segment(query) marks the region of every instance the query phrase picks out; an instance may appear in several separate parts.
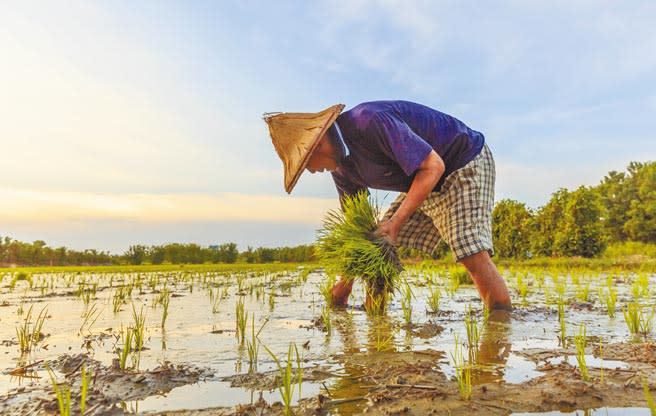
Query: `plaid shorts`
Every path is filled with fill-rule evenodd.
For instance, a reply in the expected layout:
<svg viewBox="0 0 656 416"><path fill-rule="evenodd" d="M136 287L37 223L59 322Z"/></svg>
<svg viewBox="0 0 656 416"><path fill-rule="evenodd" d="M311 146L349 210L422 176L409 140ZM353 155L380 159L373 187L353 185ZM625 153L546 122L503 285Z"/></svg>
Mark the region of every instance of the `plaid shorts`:
<svg viewBox="0 0 656 416"><path fill-rule="evenodd" d="M490 149L485 144L479 155L463 167L453 172L447 176L440 191L431 193L402 227L398 235L398 243L402 246L419 250L430 254L435 250L442 238L449 245L456 262L486 249L493 256L491 217L494 199L495 165ZM407 195L402 192L391 205L384 218L389 219Z"/></svg>

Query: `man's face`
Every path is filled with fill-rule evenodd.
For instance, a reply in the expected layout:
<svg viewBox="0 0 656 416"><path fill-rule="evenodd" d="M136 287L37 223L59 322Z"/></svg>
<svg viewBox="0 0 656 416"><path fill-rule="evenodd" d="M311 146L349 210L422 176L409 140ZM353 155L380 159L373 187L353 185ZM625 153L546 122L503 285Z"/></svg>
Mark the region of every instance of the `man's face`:
<svg viewBox="0 0 656 416"><path fill-rule="evenodd" d="M327 171L332 172L337 168L336 153L327 135L324 135L310 158L306 168L311 173Z"/></svg>

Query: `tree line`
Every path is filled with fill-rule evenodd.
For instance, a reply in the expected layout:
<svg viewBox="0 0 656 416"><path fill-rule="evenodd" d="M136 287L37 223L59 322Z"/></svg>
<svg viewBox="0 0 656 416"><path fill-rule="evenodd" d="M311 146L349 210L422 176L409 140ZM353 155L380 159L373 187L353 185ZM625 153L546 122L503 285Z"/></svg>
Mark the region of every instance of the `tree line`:
<svg viewBox="0 0 656 416"><path fill-rule="evenodd" d="M132 245L123 254L111 254L105 251L89 250L77 251L63 247L55 248L49 247L43 240L38 240L31 243L22 242L8 237L0 238L0 266L18 265L25 266L114 265L129 264L133 265L146 264L189 264L245 262L251 263L290 262L309 262L315 260L313 245L302 245L294 247L284 247L272 248L260 247L256 248L248 247L245 251L239 252L235 243L228 243L204 247L193 243L185 244L175 243L149 246L141 245Z"/></svg>
<svg viewBox="0 0 656 416"><path fill-rule="evenodd" d="M625 172L610 171L597 186L582 186L573 191L558 189L545 205L534 210L529 208L523 203L509 199L500 200L493 209L493 236L495 251L499 257L520 259L541 256L572 256L593 257L602 253L609 244L631 242L656 244L656 162L631 162Z"/></svg>

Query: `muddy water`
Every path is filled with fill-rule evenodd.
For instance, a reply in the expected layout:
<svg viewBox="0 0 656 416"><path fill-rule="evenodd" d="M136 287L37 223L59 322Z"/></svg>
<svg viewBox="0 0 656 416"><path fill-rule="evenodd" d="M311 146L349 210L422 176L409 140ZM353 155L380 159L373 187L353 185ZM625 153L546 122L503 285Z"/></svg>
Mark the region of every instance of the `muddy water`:
<svg viewBox="0 0 656 416"><path fill-rule="evenodd" d="M320 270L309 274L304 283L298 271L241 277L241 291L235 276L212 273L181 273L32 275L32 289L27 281L20 280L11 288L11 276L5 276L0 285L0 391L0 411L15 412L21 400L34 400L26 391L50 391L47 374L41 364L63 356L84 353L109 369L118 355L120 329L132 325L133 303L138 311L143 304L146 315L146 348L140 354L139 371L154 370L164 363L189 364L207 371L200 380L116 403L124 411L136 413L225 407L281 400L276 381L266 383L265 376L277 373L277 366L263 346L259 349L257 370L248 382L235 382L235 375L249 373L248 355L235 336L236 303L240 298L249 317L247 340L251 332L251 320L254 313L256 330L262 327L259 339L279 358L286 359L290 341L297 345L305 368L303 384L293 392L294 405L302 398L330 396L329 414L354 414L371 406L370 394L381 378L371 370L400 358L404 363L438 375L452 386L454 373L452 358L456 337L464 344L467 338L463 319L466 307L471 307L479 324L480 338L473 378L474 386L519 385L537 380L549 369L567 365L576 372L575 350L560 346L558 316L554 304L546 305L543 286L550 288L552 300L555 296L554 282L547 276L543 285L526 276L530 286L526 298L519 297L519 289L511 288L517 309L509 314L493 313L485 324L479 299L473 286L463 285L450 295L450 280L443 272L408 271L407 278L414 291L412 325L405 325L399 296L390 303L386 317L371 317L358 306L363 304L363 289L357 286L351 301L353 308L331 312L331 332L315 324L325 303L317 289L326 276ZM588 367L626 371L629 365L620 360L604 359L591 351L596 343L611 344L632 340L619 307L631 298L632 274L616 285L618 292L618 315L611 320L597 298L597 286L605 286L606 277L591 275L590 302L580 302L575 298L582 285L567 284L566 299L570 300L566 315L569 337L575 335L581 322L586 324L589 341ZM45 336L30 352L20 355L15 328L22 325L31 305L33 317L46 306L48 315L42 331ZM427 313L427 278L443 289L439 314ZM161 327L163 306L154 304L165 284L172 294L165 327ZM112 301L119 288L136 281L136 286L114 314ZM101 312L95 323L80 330L84 313L94 305ZM409 383L407 372L385 374L387 385L400 385ZM77 293L80 287L88 291L96 283L97 287L87 306ZM9 374L15 368L36 363L26 378ZM515 286L515 273L505 273L510 286ZM577 411L568 405L546 411ZM606 414L605 408L599 413L588 408L585 414ZM635 415L647 409L635 407ZM614 414L611 402L607 414ZM642 303L650 303L648 295Z"/></svg>

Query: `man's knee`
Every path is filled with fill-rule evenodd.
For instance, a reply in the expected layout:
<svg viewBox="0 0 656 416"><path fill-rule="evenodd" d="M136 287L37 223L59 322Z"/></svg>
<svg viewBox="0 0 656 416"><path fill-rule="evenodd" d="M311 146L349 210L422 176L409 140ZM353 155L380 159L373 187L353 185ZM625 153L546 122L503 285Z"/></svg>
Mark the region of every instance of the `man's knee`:
<svg viewBox="0 0 656 416"><path fill-rule="evenodd" d="M466 257L459 261L472 273L480 272L488 268L493 264L490 256L487 250L483 250L479 252Z"/></svg>

